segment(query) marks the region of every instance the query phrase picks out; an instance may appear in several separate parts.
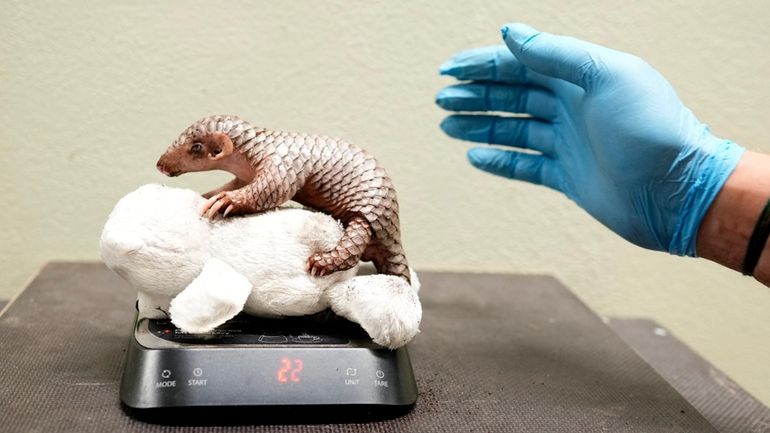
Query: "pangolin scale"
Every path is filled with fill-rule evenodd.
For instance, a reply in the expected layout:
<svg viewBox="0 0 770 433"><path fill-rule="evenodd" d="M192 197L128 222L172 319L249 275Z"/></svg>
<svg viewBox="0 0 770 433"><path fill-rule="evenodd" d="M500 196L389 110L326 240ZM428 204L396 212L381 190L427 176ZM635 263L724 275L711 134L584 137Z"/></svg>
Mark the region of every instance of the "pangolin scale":
<svg viewBox="0 0 770 433"><path fill-rule="evenodd" d="M341 221L345 228L343 236L334 250L312 255L308 260L308 270L315 275L323 275L353 267L360 260L371 260L380 273L398 275L409 281L408 263L400 240L399 207L392 181L383 167L365 150L340 139L326 136L267 130L252 125L235 116L216 115L201 119L191 125L178 137L161 157L156 166L165 174L173 176L192 171L222 169L234 173L237 177L222 187L207 194L210 199L203 211L211 217L219 212L225 215L254 213L272 209L292 199L301 204L330 214Z"/></svg>

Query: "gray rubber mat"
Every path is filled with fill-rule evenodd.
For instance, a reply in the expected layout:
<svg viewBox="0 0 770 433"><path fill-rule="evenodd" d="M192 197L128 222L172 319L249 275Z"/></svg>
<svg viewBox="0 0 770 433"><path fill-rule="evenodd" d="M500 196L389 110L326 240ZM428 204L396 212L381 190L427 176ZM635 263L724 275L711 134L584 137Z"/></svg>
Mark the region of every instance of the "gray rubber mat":
<svg viewBox="0 0 770 433"><path fill-rule="evenodd" d="M721 371L714 367L654 321L643 319L611 318L608 324L657 371L708 420L722 433L770 433L770 409L745 391Z"/></svg>
<svg viewBox="0 0 770 433"><path fill-rule="evenodd" d="M422 272L424 313L422 334L409 346L420 393L415 410L393 420L333 425L317 424L180 427L149 424L132 419L121 410L118 399L118 383L134 312L134 292L100 264L56 264L48 265L0 318L0 414L3 432L236 431L448 432L715 432L712 426L607 326L552 277L538 276L436 273Z"/></svg>

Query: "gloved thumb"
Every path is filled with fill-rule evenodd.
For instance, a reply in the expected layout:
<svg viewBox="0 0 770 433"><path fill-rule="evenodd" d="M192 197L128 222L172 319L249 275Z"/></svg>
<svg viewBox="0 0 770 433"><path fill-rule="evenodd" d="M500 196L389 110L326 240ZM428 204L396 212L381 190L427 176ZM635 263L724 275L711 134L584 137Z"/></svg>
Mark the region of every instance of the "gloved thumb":
<svg viewBox="0 0 770 433"><path fill-rule="evenodd" d="M603 47L570 37L560 36L539 31L525 24L519 23L505 24L501 29L503 39L508 48L521 63L538 73L568 81L590 91L602 70L599 58Z"/></svg>

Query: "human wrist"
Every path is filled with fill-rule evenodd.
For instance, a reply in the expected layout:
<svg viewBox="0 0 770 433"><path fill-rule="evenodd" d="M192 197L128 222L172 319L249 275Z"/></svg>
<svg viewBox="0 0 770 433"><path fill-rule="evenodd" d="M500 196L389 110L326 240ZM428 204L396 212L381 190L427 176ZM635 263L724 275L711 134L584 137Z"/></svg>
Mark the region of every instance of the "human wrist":
<svg viewBox="0 0 770 433"><path fill-rule="evenodd" d="M761 212L770 197L770 156L752 152L745 152L735 169L727 180L706 214L699 228L697 238L697 255L741 272L749 241ZM754 272L755 278L766 284L770 283L770 253L766 244Z"/></svg>
<svg viewBox="0 0 770 433"><path fill-rule="evenodd" d="M683 199L680 211L668 249L671 254L697 257L696 249L698 230L707 212L728 179L738 164L745 150L740 146L728 140L724 140L707 134L703 141L693 150L688 150L681 152L687 156L682 157L683 162L689 160L686 164L687 170L691 173L683 177L682 184L687 186L687 191Z"/></svg>
<svg viewBox="0 0 770 433"><path fill-rule="evenodd" d="M770 286L770 243L766 243L763 249L753 273L754 278L766 286Z"/></svg>

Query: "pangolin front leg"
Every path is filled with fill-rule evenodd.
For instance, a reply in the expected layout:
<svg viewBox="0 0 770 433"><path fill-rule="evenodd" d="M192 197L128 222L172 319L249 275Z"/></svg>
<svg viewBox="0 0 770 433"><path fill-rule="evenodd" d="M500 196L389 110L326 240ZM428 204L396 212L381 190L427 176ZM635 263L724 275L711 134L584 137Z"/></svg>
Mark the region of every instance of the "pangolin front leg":
<svg viewBox="0 0 770 433"><path fill-rule="evenodd" d="M326 252L314 254L308 259L307 266L307 270L314 276L323 276L338 271L350 269L356 265L372 239L372 230L369 222L362 216L355 216L348 220L343 235L334 250Z"/></svg>
<svg viewBox="0 0 770 433"><path fill-rule="evenodd" d="M280 172L277 167L266 167L261 169L252 182L241 188L231 191L222 191L210 197L201 210L201 214L211 218L219 212L226 216L230 214L248 214L260 212L275 208L291 199L298 189L296 184L281 181Z"/></svg>
<svg viewBox="0 0 770 433"><path fill-rule="evenodd" d="M222 186L216 189L203 194L203 197L208 199L221 192L230 191L238 189L244 187L248 183L243 181L236 177Z"/></svg>

